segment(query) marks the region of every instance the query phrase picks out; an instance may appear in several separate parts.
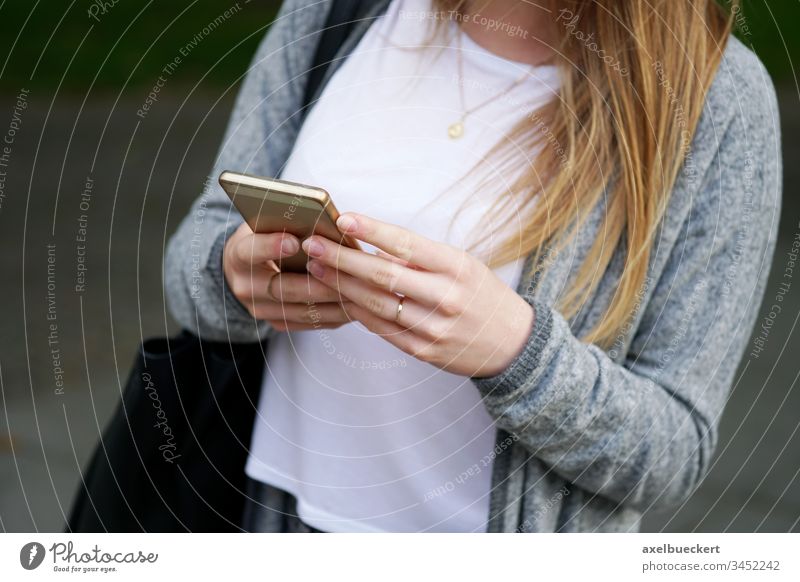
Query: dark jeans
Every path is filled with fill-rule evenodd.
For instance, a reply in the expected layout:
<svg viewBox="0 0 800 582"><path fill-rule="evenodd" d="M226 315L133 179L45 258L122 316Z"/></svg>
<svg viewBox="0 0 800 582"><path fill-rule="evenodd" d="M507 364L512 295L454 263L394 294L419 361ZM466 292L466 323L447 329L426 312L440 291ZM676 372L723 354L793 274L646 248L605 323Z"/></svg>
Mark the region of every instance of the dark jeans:
<svg viewBox="0 0 800 582"><path fill-rule="evenodd" d="M242 519L242 528L248 532L315 533L324 533L303 522L297 514L297 501L294 496L283 490L253 479L248 478L247 485L248 499L245 504Z"/></svg>

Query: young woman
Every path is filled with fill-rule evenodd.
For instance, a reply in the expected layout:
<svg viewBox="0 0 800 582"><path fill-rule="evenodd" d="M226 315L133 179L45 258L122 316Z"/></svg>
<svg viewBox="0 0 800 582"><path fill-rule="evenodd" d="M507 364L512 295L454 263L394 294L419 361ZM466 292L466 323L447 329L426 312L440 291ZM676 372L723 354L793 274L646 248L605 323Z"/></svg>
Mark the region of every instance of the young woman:
<svg viewBox="0 0 800 582"><path fill-rule="evenodd" d="M399 0L371 2L330 68L320 98L303 118L302 94L330 2L286 1L262 45L241 90L213 175L227 169L322 186L344 213L337 226L375 252L354 251L325 238L251 233L219 188L202 195L169 244L164 273L173 315L183 326L206 338L244 342L269 339L263 385L247 468L252 496L242 527L256 531L636 531L643 511L677 507L694 491L711 465L720 414L751 331L765 285L778 223L781 171L775 95L764 67L731 33L730 3L696 0L653 3L613 0L534 3L511 0ZM307 275L274 272L269 261L295 254L302 247L311 258Z"/></svg>

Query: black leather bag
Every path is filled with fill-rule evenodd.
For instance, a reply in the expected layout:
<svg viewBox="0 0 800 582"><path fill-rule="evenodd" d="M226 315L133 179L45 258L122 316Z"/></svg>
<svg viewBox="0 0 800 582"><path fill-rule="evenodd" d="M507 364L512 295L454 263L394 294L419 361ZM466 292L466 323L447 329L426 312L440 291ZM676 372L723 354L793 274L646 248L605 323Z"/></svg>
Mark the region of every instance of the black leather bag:
<svg viewBox="0 0 800 582"><path fill-rule="evenodd" d="M261 381L264 358L263 344L235 344L207 342L185 332L171 340L149 340L142 344L124 390L123 396L86 470L66 530L74 532L123 532L238 531L245 498L245 465Z"/></svg>
<svg viewBox="0 0 800 582"><path fill-rule="evenodd" d="M240 522L246 497L244 472L263 372L265 344L232 344L203 341L185 331L175 338L150 340L141 345L118 408L101 438L83 478L66 526L70 532L218 532L241 531ZM335 0L323 30L305 90L305 110L315 100L327 67L351 31L354 22L370 3L356 0Z"/></svg>

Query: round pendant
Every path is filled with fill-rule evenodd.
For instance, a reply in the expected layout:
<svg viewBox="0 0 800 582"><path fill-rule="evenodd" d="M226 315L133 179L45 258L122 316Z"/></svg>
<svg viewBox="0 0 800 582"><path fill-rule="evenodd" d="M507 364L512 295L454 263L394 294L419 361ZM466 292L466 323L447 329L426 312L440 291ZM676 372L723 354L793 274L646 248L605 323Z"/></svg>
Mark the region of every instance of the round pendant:
<svg viewBox="0 0 800 582"><path fill-rule="evenodd" d="M448 127L448 136L452 139L456 139L460 138L463 134L464 130L463 123L459 121L452 124Z"/></svg>

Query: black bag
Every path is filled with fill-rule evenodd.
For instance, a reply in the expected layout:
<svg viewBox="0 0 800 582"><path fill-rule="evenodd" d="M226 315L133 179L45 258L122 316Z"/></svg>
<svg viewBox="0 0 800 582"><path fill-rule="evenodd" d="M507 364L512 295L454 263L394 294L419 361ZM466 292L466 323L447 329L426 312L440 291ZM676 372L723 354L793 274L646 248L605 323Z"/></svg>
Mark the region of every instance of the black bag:
<svg viewBox="0 0 800 582"><path fill-rule="evenodd" d="M264 361L263 344L235 344L207 342L185 332L175 338L150 340L142 343L121 400L86 471L66 529L73 532L123 532L238 531L245 498L245 465L261 382Z"/></svg>
<svg viewBox="0 0 800 582"><path fill-rule="evenodd" d="M265 344L232 344L203 341L186 331L175 338L150 340L141 345L120 404L101 438L83 478L66 526L69 532L218 532L241 531L240 523L246 497L244 472L261 384L265 353ZM305 110L316 99L327 68L351 30L354 21L369 3L356 0L335 0L321 36L305 92Z"/></svg>

